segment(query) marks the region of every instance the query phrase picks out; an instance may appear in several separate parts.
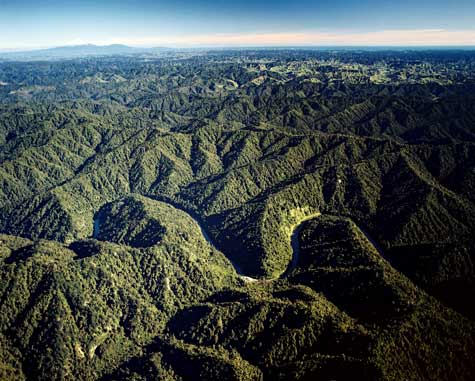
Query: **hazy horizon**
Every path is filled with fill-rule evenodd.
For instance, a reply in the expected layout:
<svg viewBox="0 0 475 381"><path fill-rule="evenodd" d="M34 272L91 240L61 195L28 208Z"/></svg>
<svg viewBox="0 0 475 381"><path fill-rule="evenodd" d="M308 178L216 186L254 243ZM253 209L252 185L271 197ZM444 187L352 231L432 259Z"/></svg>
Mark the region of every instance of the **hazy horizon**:
<svg viewBox="0 0 475 381"><path fill-rule="evenodd" d="M71 48L78 47L91 46L101 48L111 47L115 45L127 48L135 48L139 52L148 50L159 49L181 50L185 51L194 50L270 50L276 49L315 50L324 50L349 51L353 50L372 51L403 51L446 50L466 50L468 51L475 50L475 44L467 45L213 45L199 45L181 46L153 45L149 46L137 45L131 45L118 43L110 44L96 44L86 42L82 44L71 44L26 48L0 48L0 53L6 54L11 53L23 53L47 51L54 49Z"/></svg>
<svg viewBox="0 0 475 381"><path fill-rule="evenodd" d="M173 47L324 46L470 46L475 44L475 2L464 0L450 2L421 0L417 2L403 0L394 5L388 1L363 0L303 1L293 4L287 1L262 1L258 3L246 0L232 2L203 0L187 1L104 1L99 4L92 1L57 1L5 0L0 2L0 49L28 50L80 44L93 44L98 45L121 44L140 47L164 46Z"/></svg>

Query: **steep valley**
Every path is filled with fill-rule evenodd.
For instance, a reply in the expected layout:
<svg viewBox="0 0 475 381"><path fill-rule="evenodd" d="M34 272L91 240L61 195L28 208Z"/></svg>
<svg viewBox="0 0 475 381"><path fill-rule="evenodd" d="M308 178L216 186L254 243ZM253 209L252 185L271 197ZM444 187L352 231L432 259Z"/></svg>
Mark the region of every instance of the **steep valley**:
<svg viewBox="0 0 475 381"><path fill-rule="evenodd" d="M255 50L249 49L156 56L120 56L32 62L0 62L0 326L0 379L173 380L348 380L472 380L475 375L474 243L475 221L475 54L471 51L381 51Z"/></svg>

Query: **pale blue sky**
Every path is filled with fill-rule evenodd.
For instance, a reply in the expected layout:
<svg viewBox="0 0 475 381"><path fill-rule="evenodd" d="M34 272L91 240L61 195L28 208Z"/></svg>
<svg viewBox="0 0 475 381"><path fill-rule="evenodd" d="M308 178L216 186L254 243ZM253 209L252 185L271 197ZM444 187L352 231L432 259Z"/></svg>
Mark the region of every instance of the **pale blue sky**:
<svg viewBox="0 0 475 381"><path fill-rule="evenodd" d="M110 1L0 0L0 48L21 48L55 46L73 42L110 43L124 43L134 45L240 45L266 45L294 45L363 44L385 44L394 45L399 39L402 44L436 44L439 39L442 44L475 44L475 0L444 1L440 0L342 0L260 1L242 0L228 1L216 0L178 1L120 0Z"/></svg>

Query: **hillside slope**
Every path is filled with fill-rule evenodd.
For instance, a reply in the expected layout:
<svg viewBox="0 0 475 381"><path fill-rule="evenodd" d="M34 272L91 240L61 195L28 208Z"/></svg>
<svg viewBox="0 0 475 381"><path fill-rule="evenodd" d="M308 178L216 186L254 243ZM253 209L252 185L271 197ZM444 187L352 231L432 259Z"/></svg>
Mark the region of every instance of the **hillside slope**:
<svg viewBox="0 0 475 381"><path fill-rule="evenodd" d="M341 380L350 379L472 380L475 373L474 250L475 216L475 54L469 51L343 52L281 49L274 50L216 51L160 56L125 56L37 62L0 62L0 337L0 379L128 379Z"/></svg>

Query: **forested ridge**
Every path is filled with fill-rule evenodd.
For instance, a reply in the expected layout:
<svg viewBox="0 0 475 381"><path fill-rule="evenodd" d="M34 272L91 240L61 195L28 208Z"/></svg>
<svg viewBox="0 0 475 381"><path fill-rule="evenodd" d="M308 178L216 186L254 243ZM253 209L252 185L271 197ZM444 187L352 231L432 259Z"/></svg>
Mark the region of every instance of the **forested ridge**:
<svg viewBox="0 0 475 381"><path fill-rule="evenodd" d="M0 379L192 380L196 379L275 380L344 380L349 379L472 380L475 374L474 248L475 212L475 52L474 51L245 50L178 51L38 61L0 61L0 324ZM297 245L300 254L291 266Z"/></svg>

